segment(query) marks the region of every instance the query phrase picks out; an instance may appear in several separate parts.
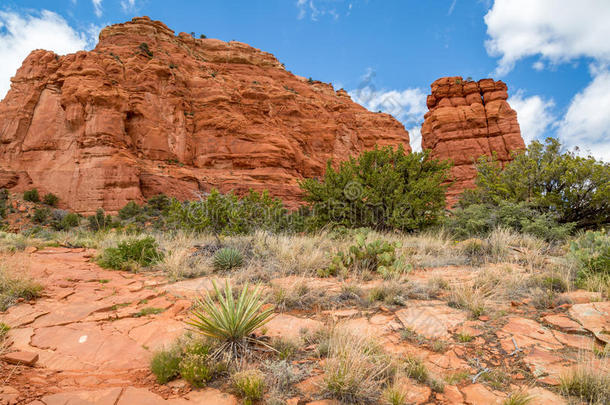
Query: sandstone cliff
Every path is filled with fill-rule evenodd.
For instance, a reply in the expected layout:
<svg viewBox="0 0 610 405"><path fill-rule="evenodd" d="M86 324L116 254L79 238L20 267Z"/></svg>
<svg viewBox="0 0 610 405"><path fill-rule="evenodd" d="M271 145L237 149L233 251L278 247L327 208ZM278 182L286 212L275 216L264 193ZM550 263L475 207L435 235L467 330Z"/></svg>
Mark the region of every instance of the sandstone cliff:
<svg viewBox="0 0 610 405"><path fill-rule="evenodd" d="M476 174L474 163L479 156L496 154L498 160L503 163L511 161L511 152L526 148L521 135L516 113L508 104L507 86L504 82L484 79L477 82L464 80L460 77L446 77L434 81L431 86L431 93L426 100L428 108L422 128L422 149L431 149L433 157L452 160L454 164L451 172L453 183L447 192L448 204L453 206L464 189L473 187Z"/></svg>
<svg viewBox="0 0 610 405"><path fill-rule="evenodd" d="M183 32L177 36L162 23L144 17L102 29L96 49L62 56L43 50L32 51L12 80L11 90L0 104L0 186L19 191L32 187L57 194L65 207L80 212L90 212L100 207L114 212L130 200L140 201L155 194L164 193L181 198L193 198L198 193L216 187L225 192L267 189L293 206L299 199L298 180L305 177L320 176L328 159L341 160L376 145L403 145L410 151L408 133L401 124L389 115L370 112L352 101L344 90L335 91L331 85L298 77L287 71L272 55L238 42L225 42L213 39L196 39Z"/></svg>

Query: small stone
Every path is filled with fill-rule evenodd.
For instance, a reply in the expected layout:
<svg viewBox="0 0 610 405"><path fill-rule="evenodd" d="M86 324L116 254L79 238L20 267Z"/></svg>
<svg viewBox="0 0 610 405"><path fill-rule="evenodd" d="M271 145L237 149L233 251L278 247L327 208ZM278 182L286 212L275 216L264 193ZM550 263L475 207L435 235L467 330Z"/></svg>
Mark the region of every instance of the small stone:
<svg viewBox="0 0 610 405"><path fill-rule="evenodd" d="M4 355L1 359L8 363L21 365L32 366L35 364L39 357L38 353L26 352L13 352Z"/></svg>

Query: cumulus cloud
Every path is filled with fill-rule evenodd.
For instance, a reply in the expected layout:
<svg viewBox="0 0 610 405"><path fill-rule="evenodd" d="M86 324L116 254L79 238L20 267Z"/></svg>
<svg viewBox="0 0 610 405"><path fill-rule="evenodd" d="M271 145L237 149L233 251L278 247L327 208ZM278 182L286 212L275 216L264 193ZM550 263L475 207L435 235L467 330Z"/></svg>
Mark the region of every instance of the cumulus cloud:
<svg viewBox="0 0 610 405"><path fill-rule="evenodd" d="M86 48L90 43L87 35L76 31L60 16L52 12L44 10L35 15L29 14L23 15L13 12L0 12L0 61L0 99L4 98L10 86L10 79L21 65L23 61L32 50L39 49L51 50L59 54L66 54Z"/></svg>
<svg viewBox="0 0 610 405"><path fill-rule="evenodd" d="M558 134L562 142L569 147L577 146L584 152L606 161L610 161L610 72L606 70L594 72L595 76L592 82L582 91L573 98L565 115L559 126Z"/></svg>
<svg viewBox="0 0 610 405"><path fill-rule="evenodd" d="M509 72L518 60L531 56L538 55L552 63L559 63L582 57L588 57L600 61L610 61L610 23L610 8L607 0L496 0L484 18L489 38L485 45L488 53L501 58L496 71L496 75L503 75Z"/></svg>
<svg viewBox="0 0 610 405"><path fill-rule="evenodd" d="M421 125L424 115L427 111L426 100L427 94L419 88L410 88L402 90L377 90L374 84L375 72L370 68L362 78L361 85L356 89L349 92L352 99L372 112L376 112L380 111L390 114L403 123L410 133L411 147L415 150L421 150Z"/></svg>
<svg viewBox="0 0 610 405"><path fill-rule="evenodd" d="M97 17L101 17L103 13L102 6L102 0L92 0L93 8L94 6L94 11Z"/></svg>
<svg viewBox="0 0 610 405"><path fill-rule="evenodd" d="M549 135L548 131L550 130L555 118L552 112L554 105L553 99L547 100L538 95L526 97L523 90L518 90L514 95L510 97L508 101L512 108L516 110L521 131L522 136L526 144L535 139L542 139Z"/></svg>

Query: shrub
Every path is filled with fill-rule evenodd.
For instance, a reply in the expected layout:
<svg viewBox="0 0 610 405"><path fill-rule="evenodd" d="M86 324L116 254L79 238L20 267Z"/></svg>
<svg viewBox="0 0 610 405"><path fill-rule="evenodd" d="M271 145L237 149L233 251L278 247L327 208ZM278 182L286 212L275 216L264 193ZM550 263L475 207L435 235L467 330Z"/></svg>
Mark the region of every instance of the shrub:
<svg viewBox="0 0 610 405"><path fill-rule="evenodd" d="M584 401L589 404L606 404L610 403L610 374L606 371L589 366L579 366L561 377L560 388L565 395L572 396Z"/></svg>
<svg viewBox="0 0 610 405"><path fill-rule="evenodd" d="M574 228L573 224L559 224L551 213L543 213L531 207L525 202L517 203L502 201L497 204L474 204L454 209L445 222L446 228L456 237L460 239L486 235L496 228L509 228L522 233L526 233L550 241L558 241L566 239Z"/></svg>
<svg viewBox="0 0 610 405"><path fill-rule="evenodd" d="M180 365L182 353L178 346L173 348L156 352L152 357L150 367L157 380L160 384L164 384L179 376L180 372Z"/></svg>
<svg viewBox="0 0 610 405"><path fill-rule="evenodd" d="M213 263L215 270L230 270L234 268L241 267L243 263L243 257L240 251L234 248L228 248L223 248L219 250L214 254Z"/></svg>
<svg viewBox="0 0 610 405"><path fill-rule="evenodd" d="M517 154L512 161L502 169L501 165L493 159L483 157L478 161L477 172L476 189L464 191L460 204L464 207L474 204L485 204L498 205L502 202L522 203L543 214L551 215L561 224L574 223L577 228L590 228L610 223L610 163L598 162L592 157L583 158L570 151L561 153L561 144L557 139L547 138L545 144L535 141L530 144L525 152Z"/></svg>
<svg viewBox="0 0 610 405"><path fill-rule="evenodd" d="M319 272L319 275L336 275L340 273L345 273L350 270L364 270L378 272L384 276L388 276L404 270L406 267L404 263L397 259L395 251L398 245L379 240L368 243L365 242L367 236L360 234L356 236L356 244L349 247L348 252L340 252L333 258L331 263L327 269Z"/></svg>
<svg viewBox="0 0 610 405"><path fill-rule="evenodd" d="M6 218L7 214L7 209L6 205L4 201L0 201L0 219L2 219Z"/></svg>
<svg viewBox="0 0 610 405"><path fill-rule="evenodd" d="M139 205L133 201L129 201L123 208L119 210L118 215L120 219L125 220L133 218L137 216L141 213L141 209Z"/></svg>
<svg viewBox="0 0 610 405"><path fill-rule="evenodd" d="M107 216L102 208L98 208L95 215L88 217L89 228L94 231L102 230L107 228L112 224L112 219L110 215Z"/></svg>
<svg viewBox="0 0 610 405"><path fill-rule="evenodd" d="M417 230L439 222L445 207L445 186L441 185L447 178L447 173L450 165L430 158L428 152L406 154L401 146L395 150L390 147L363 152L358 158L352 158L340 164L336 171L329 162L323 180L307 179L300 184L305 194L304 199L311 204L312 217L308 221L311 227L318 228L329 224L340 225L351 228L360 227L369 227L382 230L395 229L406 231Z"/></svg>
<svg viewBox="0 0 610 405"><path fill-rule="evenodd" d="M571 260L575 262L578 270L576 284L584 288L590 289L594 287L603 291L610 291L610 234L606 231L602 230L597 232L589 231L583 234L572 242L570 246L569 256Z"/></svg>
<svg viewBox="0 0 610 405"><path fill-rule="evenodd" d="M44 204L53 207L57 206L59 199L55 194L49 193L44 195L42 200Z"/></svg>
<svg viewBox="0 0 610 405"><path fill-rule="evenodd" d="M233 386L236 391L244 400L244 405L250 405L259 400L262 399L265 389L264 374L258 370L250 369L252 370L247 370L236 373L232 378Z"/></svg>
<svg viewBox="0 0 610 405"><path fill-rule="evenodd" d="M101 267L115 269L119 270L123 269L127 269L130 265L135 264L144 267L150 266L158 262L163 259L163 253L158 250L158 245L154 238L150 237L140 239L134 239L122 242L113 248L106 248L98 258L97 261Z"/></svg>
<svg viewBox="0 0 610 405"><path fill-rule="evenodd" d="M9 194L8 190L4 188L0 188L0 202L4 202L8 200L9 196Z"/></svg>
<svg viewBox="0 0 610 405"><path fill-rule="evenodd" d="M43 208L39 208L35 209L35 210L32 217L32 221L35 223L41 224L45 224L50 214L50 210L48 208L44 207Z"/></svg>
<svg viewBox="0 0 610 405"><path fill-rule="evenodd" d="M209 293L201 300L196 301L192 314L191 320L187 323L195 328L201 334L220 343L220 347L217 353L226 352L231 360L244 354L249 344L255 341L250 335L258 328L264 325L270 318L273 312L272 308L262 309L261 291L258 287L250 291L247 284L243 288L235 300L233 296L233 290L227 280L225 284L224 292L221 291L213 280L213 286L219 305L216 304Z"/></svg>
<svg viewBox="0 0 610 405"><path fill-rule="evenodd" d="M40 202L40 197L37 189L35 188L30 190L25 191L23 195L23 200L36 203Z"/></svg>
<svg viewBox="0 0 610 405"><path fill-rule="evenodd" d="M246 234L258 229L262 229L275 232L291 229L290 216L280 200L270 197L267 191L260 193L251 191L241 199L232 194L222 194L214 188L207 196L199 201L194 201L182 203L174 199L170 206L168 214L168 223L174 227L198 233L211 232L216 236Z"/></svg>
<svg viewBox="0 0 610 405"><path fill-rule="evenodd" d="M75 213L67 213L60 221L58 226L59 230L68 230L70 229L78 226L80 222L80 217Z"/></svg>
<svg viewBox="0 0 610 405"><path fill-rule="evenodd" d="M209 366L207 359L207 353L202 355L196 354L188 354L180 361L179 370L180 376L183 378L193 386L199 388L204 387L214 376L214 369Z"/></svg>
<svg viewBox="0 0 610 405"><path fill-rule="evenodd" d="M147 56L151 58L153 57L153 53L149 48L149 47L147 43L141 43L138 48Z"/></svg>
<svg viewBox="0 0 610 405"><path fill-rule="evenodd" d="M148 199L147 203L144 207L144 211L149 215L156 216L165 215L168 211L171 204L171 199L164 194L159 194Z"/></svg>

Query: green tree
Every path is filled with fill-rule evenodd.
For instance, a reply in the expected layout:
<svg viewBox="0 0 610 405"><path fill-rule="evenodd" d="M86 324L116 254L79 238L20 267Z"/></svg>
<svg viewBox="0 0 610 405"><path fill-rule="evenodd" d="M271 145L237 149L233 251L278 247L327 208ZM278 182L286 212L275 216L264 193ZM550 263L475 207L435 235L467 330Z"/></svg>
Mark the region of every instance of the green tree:
<svg viewBox="0 0 610 405"><path fill-rule="evenodd" d="M501 202L526 203L530 207L540 212L554 216L559 223L574 223L577 228L588 228L597 227L610 222L610 164L599 161L592 157L581 157L570 151L563 152L559 140L552 138L547 138L544 144L534 140L524 152L515 155L514 160L506 165L503 169L496 160L484 157L478 160L477 171L476 189L464 192L459 206L466 207L472 204L488 204L496 206Z"/></svg>
<svg viewBox="0 0 610 405"><path fill-rule="evenodd" d="M304 199L310 203L311 216L308 220L312 226L317 227L333 224L349 227L368 227L378 229L400 229L406 231L416 230L437 223L444 213L446 182L450 163L431 159L428 152L406 154L401 145L397 149L390 147L363 152L358 158L353 158L341 163L337 169L332 168L332 162L328 162L327 169L323 179L307 179L300 184L305 194Z"/></svg>

